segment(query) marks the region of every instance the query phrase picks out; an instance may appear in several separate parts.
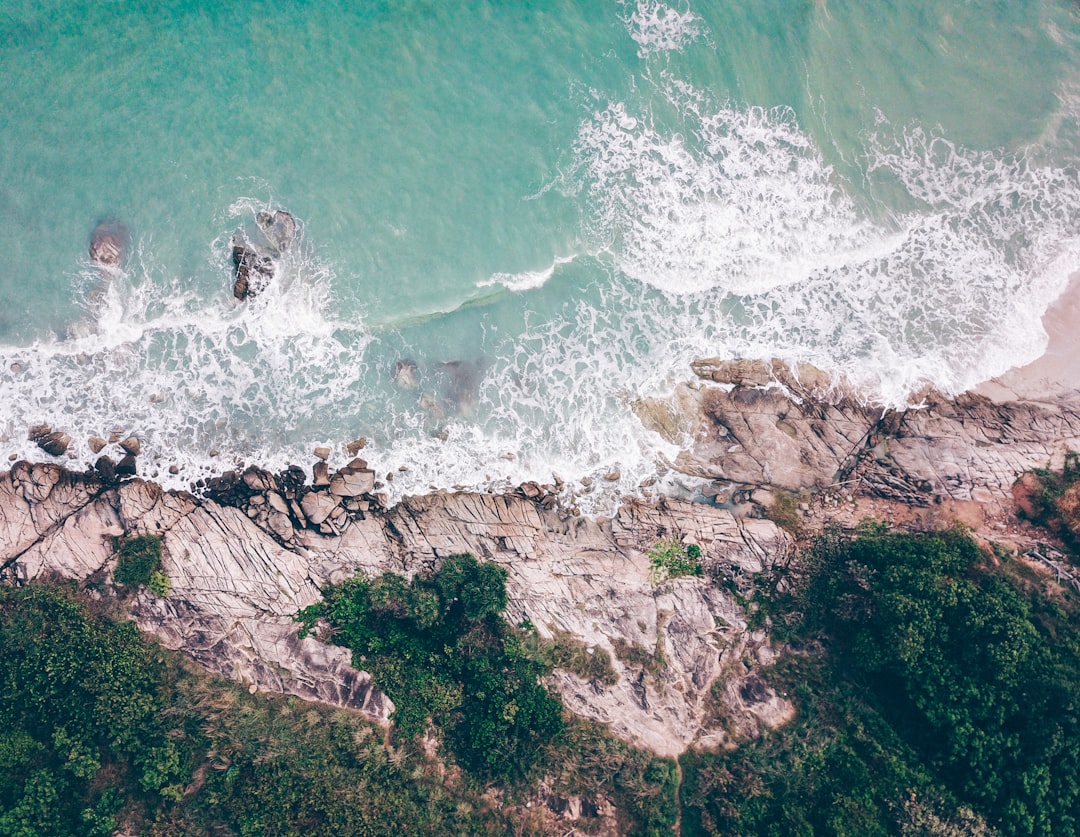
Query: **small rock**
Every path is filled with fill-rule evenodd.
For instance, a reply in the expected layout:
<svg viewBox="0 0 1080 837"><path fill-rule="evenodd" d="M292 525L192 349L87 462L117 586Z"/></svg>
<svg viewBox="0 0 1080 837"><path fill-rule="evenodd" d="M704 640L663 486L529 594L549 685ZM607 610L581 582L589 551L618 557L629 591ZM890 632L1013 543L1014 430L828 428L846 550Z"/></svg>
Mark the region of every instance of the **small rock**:
<svg viewBox="0 0 1080 837"><path fill-rule="evenodd" d="M367 441L365 437L359 437L346 445L346 449L349 455L355 457L358 452L365 447L366 447Z"/></svg>
<svg viewBox="0 0 1080 837"><path fill-rule="evenodd" d="M115 431L109 434L108 443L113 444L117 443L120 439L120 433Z"/></svg>
<svg viewBox="0 0 1080 837"><path fill-rule="evenodd" d="M177 465L173 464L170 465L168 470L169 474L174 475L179 475L179 469Z"/></svg>
<svg viewBox="0 0 1080 837"><path fill-rule="evenodd" d="M215 458L219 456L220 452L216 449L212 449L213 450L209 451L209 457Z"/></svg>
<svg viewBox="0 0 1080 837"><path fill-rule="evenodd" d="M257 685L253 683L249 685L248 690L249 694L254 695L257 691Z"/></svg>
<svg viewBox="0 0 1080 837"><path fill-rule="evenodd" d="M17 460L19 454L13 453L9 455L8 459L13 462Z"/></svg>
<svg viewBox="0 0 1080 837"><path fill-rule="evenodd" d="M610 482L618 481L621 477L620 472L616 470L608 473L604 474L603 479Z"/></svg>
<svg viewBox="0 0 1080 837"><path fill-rule="evenodd" d="M328 460L332 450L328 447L316 447L313 452L313 455L320 459L324 461Z"/></svg>
<svg viewBox="0 0 1080 837"><path fill-rule="evenodd" d="M141 452L141 444L138 438L131 436L119 442L121 448L127 453L137 457Z"/></svg>
<svg viewBox="0 0 1080 837"><path fill-rule="evenodd" d="M27 438L33 442L46 453L53 456L61 456L66 453L72 440L70 436L59 431L53 431L48 425L42 424L31 427Z"/></svg>
<svg viewBox="0 0 1080 837"><path fill-rule="evenodd" d="M136 457L128 452L116 465L116 472L117 476L135 476L137 472Z"/></svg>
<svg viewBox="0 0 1080 837"><path fill-rule="evenodd" d="M366 460L359 458L355 458L350 461L346 467L347 468L358 470L363 470L368 468L368 463Z"/></svg>
<svg viewBox="0 0 1080 837"><path fill-rule="evenodd" d="M122 262L126 248L128 236L126 228L116 220L100 222L94 229L89 246L89 253L91 260L97 265L105 267L118 267Z"/></svg>
<svg viewBox="0 0 1080 837"><path fill-rule="evenodd" d="M88 437L87 443L89 448L95 455L100 453L103 450L107 443L105 439L96 436Z"/></svg>
<svg viewBox="0 0 1080 837"><path fill-rule="evenodd" d="M540 486L535 482L530 481L520 485L520 492L528 499L537 499L542 493Z"/></svg>

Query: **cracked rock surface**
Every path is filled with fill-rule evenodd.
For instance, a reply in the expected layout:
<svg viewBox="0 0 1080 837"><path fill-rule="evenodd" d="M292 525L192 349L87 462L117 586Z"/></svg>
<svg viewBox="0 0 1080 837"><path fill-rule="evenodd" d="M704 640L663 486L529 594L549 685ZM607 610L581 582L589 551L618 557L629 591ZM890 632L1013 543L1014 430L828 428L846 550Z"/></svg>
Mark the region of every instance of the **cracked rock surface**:
<svg viewBox="0 0 1080 837"><path fill-rule="evenodd" d="M676 755L694 743L719 743L726 733L708 726L705 707L714 683L722 676L737 684L746 677L766 637L749 631L732 595L701 576L657 584L650 580L647 550L662 538L699 544L707 568L746 580L789 550L789 537L769 521L735 518L729 511L677 501L628 504L609 522L564 515L525 495L441 494L408 499L386 511L375 501L290 484L256 468L217 484L218 500L167 491L139 478L112 485L50 465L19 464L0 476L0 537L4 580L14 584L50 576L110 578L113 567L113 538L122 535L159 534L172 592L162 600L141 589L130 608L134 621L169 647L181 649L210 670L261 689L354 708L383 721L394 708L364 673L351 668L349 650L298 637L292 614L320 599L320 587L362 572L372 575L388 570L408 575L433 569L447 556L467 551L508 569L509 621L530 620L545 637L562 631L610 655L619 680L612 687L558 670L552 680L571 710L610 725L614 733L663 755ZM781 722L791 711L786 702L767 690L746 701L737 685L724 692L747 721ZM637 648L656 662L646 666L624 649Z"/></svg>

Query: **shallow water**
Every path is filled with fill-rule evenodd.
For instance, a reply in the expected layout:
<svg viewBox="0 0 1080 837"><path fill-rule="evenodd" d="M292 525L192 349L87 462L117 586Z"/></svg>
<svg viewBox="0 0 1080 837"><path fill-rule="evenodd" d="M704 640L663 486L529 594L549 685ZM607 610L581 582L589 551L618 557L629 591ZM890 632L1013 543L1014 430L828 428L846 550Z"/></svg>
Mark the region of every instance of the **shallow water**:
<svg viewBox="0 0 1080 837"><path fill-rule="evenodd" d="M0 430L6 451L44 459L25 439L27 426L45 420L75 436L77 461L92 461L85 437L120 430L143 437L142 469L178 486L246 460L275 466L308 461L313 446L366 436L372 465L397 474L391 492L620 472L584 503L598 508L660 470L669 446L641 428L629 409L634 399L667 392L696 356L778 356L846 375L872 400L896 405L927 381L953 393L1039 354L1046 342L1039 318L1080 264L1080 11L1066 2L696 2L246 3L176 0L124 4L106 14L94 3L5 3L0 13L0 244ZM230 236L266 207L286 207L301 221L301 236L266 293L243 304L231 298ZM116 217L130 229L131 251L122 271L106 274L89 263L86 244L96 222ZM416 389L395 384L395 368L405 359L416 365Z"/></svg>

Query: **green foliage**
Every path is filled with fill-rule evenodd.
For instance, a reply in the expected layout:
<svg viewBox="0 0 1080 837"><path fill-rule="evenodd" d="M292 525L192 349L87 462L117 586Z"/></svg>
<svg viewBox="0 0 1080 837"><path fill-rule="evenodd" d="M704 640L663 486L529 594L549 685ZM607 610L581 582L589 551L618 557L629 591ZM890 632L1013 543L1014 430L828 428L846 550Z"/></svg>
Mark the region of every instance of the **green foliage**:
<svg viewBox="0 0 1080 837"><path fill-rule="evenodd" d="M161 540L160 536L144 535L122 539L114 539L114 548L117 558L117 564L114 574L114 579L117 584L124 586L150 585L154 572L164 575L161 571L162 563Z"/></svg>
<svg viewBox="0 0 1080 837"><path fill-rule="evenodd" d="M1037 596L1024 595L1010 577L985 565L985 557L972 540L959 531L932 535L904 535L870 531L851 541L830 537L819 542L814 551L819 570L806 589L808 623L833 637L846 664L859 674L881 702L885 713L946 787L1007 833L1069 834L1080 826L1080 718L1080 637L1076 615Z"/></svg>
<svg viewBox="0 0 1080 837"><path fill-rule="evenodd" d="M0 835L106 837L118 831L148 835L264 835L503 834L512 830L510 821L483 797L483 788L461 779L452 787L445 786L440 767L420 753L386 750L381 731L358 715L289 699L268 699L198 673L172 654L147 643L130 622L115 622L89 611L72 588L32 585L19 589L0 587L0 831Z"/></svg>
<svg viewBox="0 0 1080 837"><path fill-rule="evenodd" d="M684 780L681 790L683 809L682 832L686 835L828 834L854 836L896 834L900 829L899 807L911 788L925 789L935 800L942 797L916 756L884 719L875 705L867 701L829 661L821 658L795 657L781 663L769 673L776 689L794 699L799 710L795 721L778 731L765 731L760 738L742 742L737 750L699 753L691 751L681 758Z"/></svg>
<svg viewBox="0 0 1080 837"><path fill-rule="evenodd" d="M834 531L823 534L801 558L801 572L787 578L789 593L777 599L802 615L786 623L794 640L820 639L832 649L826 657L796 657L772 673L777 689L791 693L800 712L795 724L742 746L737 754L698 754L686 761L684 822L694 825L688 833L927 833L976 833L991 828L1006 834L1068 835L1080 830L1080 637L1075 602L1067 592L1050 600L1008 563L992 568L980 548L962 531L918 535L893 533L870 523L853 538Z"/></svg>
<svg viewBox="0 0 1080 837"><path fill-rule="evenodd" d="M22 589L0 588L0 718L3 730L0 747L5 779L0 789L0 833L108 833L119 800L106 794L102 778L127 784L135 795L166 793L180 779L181 765L162 714L166 704L158 689L163 667L131 623L105 625L92 617L67 589L31 586Z"/></svg>
<svg viewBox="0 0 1080 837"><path fill-rule="evenodd" d="M500 614L506 607L505 570L493 564L482 564L469 554L448 557L432 577L415 577L410 583L390 572L369 581L360 577L324 591L325 602L305 609L298 617L307 631L322 617L332 625L334 641L353 650L354 665L370 672L378 686L395 701L394 720L399 737L408 740L425 731L429 718L441 729L457 763L481 777L508 779L526 775L541 744L557 734L562 725L560 702L539 681L548 669L529 654L521 634L506 624Z"/></svg>
<svg viewBox="0 0 1080 837"><path fill-rule="evenodd" d="M159 598L167 597L171 591L171 580L167 574L161 570L153 570L150 575L147 586L152 593Z"/></svg>
<svg viewBox="0 0 1080 837"><path fill-rule="evenodd" d="M656 649L649 649L634 642L629 642L620 637L616 637L612 642L617 659L628 667L642 669L654 678L658 677L667 663L661 647L662 635L658 632Z"/></svg>
<svg viewBox="0 0 1080 837"><path fill-rule="evenodd" d="M685 576L702 574L700 547L695 544L684 545L681 541L673 539L658 542L648 552L650 563L650 579L655 584Z"/></svg>

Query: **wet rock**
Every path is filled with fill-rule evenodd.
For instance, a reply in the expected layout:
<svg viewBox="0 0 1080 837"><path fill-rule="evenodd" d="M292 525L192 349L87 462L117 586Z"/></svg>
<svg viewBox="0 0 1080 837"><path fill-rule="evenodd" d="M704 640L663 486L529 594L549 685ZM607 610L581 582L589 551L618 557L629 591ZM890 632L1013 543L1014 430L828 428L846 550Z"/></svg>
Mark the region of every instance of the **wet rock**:
<svg viewBox="0 0 1080 837"><path fill-rule="evenodd" d="M395 383L399 388L412 390L418 388L418 371L416 363L410 359L403 359L396 362L394 373L394 379Z"/></svg>
<svg viewBox="0 0 1080 837"><path fill-rule="evenodd" d="M357 469L346 467L338 471L330 482L330 492L337 497L355 497L370 493L375 488L375 475L373 471L366 469Z"/></svg>
<svg viewBox="0 0 1080 837"><path fill-rule="evenodd" d="M121 448L127 453L137 457L141 452L141 444L138 438L132 436L123 440L119 443Z"/></svg>
<svg viewBox="0 0 1080 837"><path fill-rule="evenodd" d="M359 451L365 447L367 443L367 439L364 437L359 437L346 445L346 449L349 455L355 457Z"/></svg>
<svg viewBox="0 0 1080 837"><path fill-rule="evenodd" d="M313 452L313 455L319 459L324 461L328 460L331 454L331 449L328 447L316 447Z"/></svg>
<svg viewBox="0 0 1080 837"><path fill-rule="evenodd" d="M272 247L280 254L290 249L295 240L297 231L297 223L293 215L283 210L259 212L256 216L256 223Z"/></svg>
<svg viewBox="0 0 1080 837"><path fill-rule="evenodd" d="M28 440L33 442L46 453L52 456L61 456L67 452L72 440L70 436L59 431L53 431L49 425L41 424L29 428Z"/></svg>
<svg viewBox="0 0 1080 837"><path fill-rule="evenodd" d="M89 448L95 455L100 453L103 450L107 443L105 439L93 436L88 438L87 443Z"/></svg>
<svg viewBox="0 0 1080 837"><path fill-rule="evenodd" d="M128 232L124 225L114 220L108 220L98 224L92 232L89 247L89 255L92 262L96 265L108 268L114 268L119 267L124 259L127 248Z"/></svg>
<svg viewBox="0 0 1080 837"><path fill-rule="evenodd" d="M313 466L313 487L324 487L330 485L329 470L328 464L324 461L318 461Z"/></svg>
<svg viewBox="0 0 1080 837"><path fill-rule="evenodd" d="M115 482L117 478L116 466L112 459L107 455L103 455L96 460L94 467L95 471L103 483L109 484Z"/></svg>
<svg viewBox="0 0 1080 837"><path fill-rule="evenodd" d="M243 237L237 236L232 239L232 258L234 273L233 295L238 300L242 301L254 296L264 290L272 279L275 271L275 261L270 257L260 252Z"/></svg>
<svg viewBox="0 0 1080 837"><path fill-rule="evenodd" d="M176 464L169 465L168 472L169 474L174 476L179 474L179 468Z"/></svg>
<svg viewBox="0 0 1080 837"><path fill-rule="evenodd" d="M251 491L263 493L277 490L277 481L271 473L255 466L250 466L243 471L242 479Z"/></svg>
<svg viewBox="0 0 1080 837"><path fill-rule="evenodd" d="M137 472L137 466L135 456L129 453L124 456L116 465L116 476L135 476Z"/></svg>

